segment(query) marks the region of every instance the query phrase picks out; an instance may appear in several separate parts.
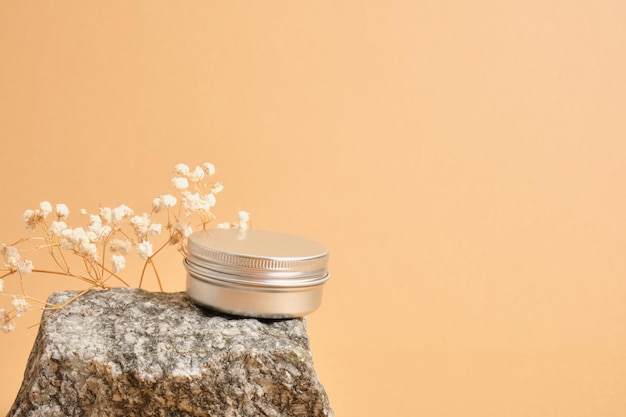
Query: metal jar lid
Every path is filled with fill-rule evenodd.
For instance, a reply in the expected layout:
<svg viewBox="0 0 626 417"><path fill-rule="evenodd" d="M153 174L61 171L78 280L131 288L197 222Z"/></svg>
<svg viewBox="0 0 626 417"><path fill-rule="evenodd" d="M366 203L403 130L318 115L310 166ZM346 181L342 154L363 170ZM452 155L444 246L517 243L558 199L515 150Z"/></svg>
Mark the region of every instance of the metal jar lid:
<svg viewBox="0 0 626 417"><path fill-rule="evenodd" d="M188 239L187 255L184 263L188 273L188 293L194 301L230 313L261 317L289 317L303 315L317 307L321 297L321 286L328 278L328 261L329 253L326 246L310 239L272 231L252 229L247 230L233 229L211 229L194 232Z"/></svg>

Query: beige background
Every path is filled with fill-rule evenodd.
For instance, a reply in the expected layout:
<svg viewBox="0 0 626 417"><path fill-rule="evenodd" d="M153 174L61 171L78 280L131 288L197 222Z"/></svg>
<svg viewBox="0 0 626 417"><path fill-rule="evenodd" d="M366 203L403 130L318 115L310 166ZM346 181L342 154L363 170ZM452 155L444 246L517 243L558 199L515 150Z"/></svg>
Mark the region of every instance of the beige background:
<svg viewBox="0 0 626 417"><path fill-rule="evenodd" d="M626 4L622 1L355 1L173 2L151 1L0 1L0 170L2 194L0 240L8 243L22 236L21 213L44 199L67 203L72 210L124 203L140 208L158 194L172 191L168 181L175 163L213 161L226 188L215 210L221 220L233 220L237 209L250 210L255 227L306 235L326 243L332 249L332 274L321 309L309 316L308 327L317 370L338 417L361 416L623 416L626 411L626 120ZM0 415L7 412L17 391L36 330L25 328L38 320L35 311L22 320L16 333L1 337ZM75 282L31 277L33 291L43 298L52 290L80 287ZM165 264L168 292L184 289L184 275L177 257Z"/></svg>

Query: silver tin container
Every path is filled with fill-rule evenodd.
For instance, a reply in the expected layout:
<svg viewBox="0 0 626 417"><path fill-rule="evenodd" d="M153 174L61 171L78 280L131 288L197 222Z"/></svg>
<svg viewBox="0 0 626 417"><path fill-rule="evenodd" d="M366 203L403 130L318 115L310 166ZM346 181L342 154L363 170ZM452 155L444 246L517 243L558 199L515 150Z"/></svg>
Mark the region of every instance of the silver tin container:
<svg viewBox="0 0 626 417"><path fill-rule="evenodd" d="M187 273L187 294L196 303L220 311L234 315L263 318L291 318L304 316L318 308L321 303L323 285L328 279L328 250L323 244L301 237L266 230L213 229L194 232L188 239L187 255L184 262Z"/></svg>

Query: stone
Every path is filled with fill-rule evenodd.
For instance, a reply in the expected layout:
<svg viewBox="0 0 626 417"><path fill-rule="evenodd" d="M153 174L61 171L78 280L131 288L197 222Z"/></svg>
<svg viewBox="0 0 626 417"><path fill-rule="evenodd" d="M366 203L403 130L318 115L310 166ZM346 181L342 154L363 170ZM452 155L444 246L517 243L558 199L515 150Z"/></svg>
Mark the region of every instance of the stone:
<svg viewBox="0 0 626 417"><path fill-rule="evenodd" d="M304 318L284 320L263 320L230 316L196 307L184 293L158 293L132 288L115 288L110 290L90 291L61 309L46 311L27 364L23 382L9 415L13 417L100 416L182 416L307 416L334 416L326 393L315 372ZM48 302L61 305L77 295L75 291L52 293Z"/></svg>

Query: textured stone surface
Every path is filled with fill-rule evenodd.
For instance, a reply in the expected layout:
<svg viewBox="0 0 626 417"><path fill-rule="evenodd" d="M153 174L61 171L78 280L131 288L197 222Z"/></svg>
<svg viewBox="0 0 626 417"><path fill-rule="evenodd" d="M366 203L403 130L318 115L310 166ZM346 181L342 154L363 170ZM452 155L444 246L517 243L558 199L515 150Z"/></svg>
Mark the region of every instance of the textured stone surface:
<svg viewBox="0 0 626 417"><path fill-rule="evenodd" d="M327 396L316 375L313 366L304 319L270 321L226 316L200 309L191 303L184 293L153 293L136 289L121 288L104 291L92 291L50 317L41 326L28 362L23 383L9 416L308 416L333 416ZM70 299L76 292L53 293L49 301L58 304Z"/></svg>

